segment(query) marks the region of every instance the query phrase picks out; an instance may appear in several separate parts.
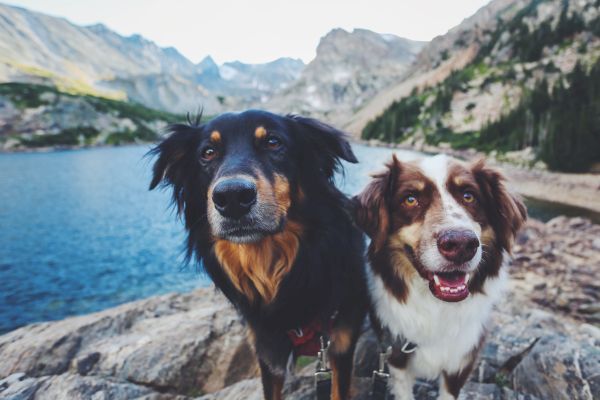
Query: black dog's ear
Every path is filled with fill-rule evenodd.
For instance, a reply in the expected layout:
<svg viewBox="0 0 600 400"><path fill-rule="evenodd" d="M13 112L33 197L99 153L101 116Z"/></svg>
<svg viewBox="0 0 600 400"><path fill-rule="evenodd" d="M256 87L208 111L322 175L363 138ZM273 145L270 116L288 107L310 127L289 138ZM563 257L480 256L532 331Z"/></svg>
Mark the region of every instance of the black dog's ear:
<svg viewBox="0 0 600 400"><path fill-rule="evenodd" d="M193 167L196 155L196 151L202 127L179 124L172 124L167 129L169 136L148 152L148 156L159 156L153 167L153 177L149 187L150 191L154 189L160 184L163 186L173 186L173 200L180 211L183 204L183 192L185 179L194 169Z"/></svg>
<svg viewBox="0 0 600 400"><path fill-rule="evenodd" d="M294 130L298 132L300 136L309 143L313 149L318 150L319 154L318 160L321 168L325 173L328 178L331 178L336 170L340 167L339 158L352 163L357 163L358 161L352 150L345 133L327 124L321 122L315 119L303 117L295 115L288 115L288 118L292 120L294 126Z"/></svg>

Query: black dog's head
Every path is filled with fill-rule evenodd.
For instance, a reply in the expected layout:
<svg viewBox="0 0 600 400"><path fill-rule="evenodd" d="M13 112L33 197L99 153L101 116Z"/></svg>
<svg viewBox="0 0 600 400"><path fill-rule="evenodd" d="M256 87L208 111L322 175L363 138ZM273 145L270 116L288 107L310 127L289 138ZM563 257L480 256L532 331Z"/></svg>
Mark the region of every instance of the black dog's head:
<svg viewBox="0 0 600 400"><path fill-rule="evenodd" d="M169 129L170 135L150 152L158 156L150 189L154 189L160 183L173 186L173 198L178 210L184 214L187 228L191 233L196 230L206 230L206 238L222 239L238 243L256 242L264 237L281 231L295 202L301 201L307 190L318 190L319 184L329 185L341 159L351 162L357 161L343 133L329 126L312 119L295 116L281 116L263 111L251 110L240 113L229 113L218 116L206 124L172 125Z"/></svg>

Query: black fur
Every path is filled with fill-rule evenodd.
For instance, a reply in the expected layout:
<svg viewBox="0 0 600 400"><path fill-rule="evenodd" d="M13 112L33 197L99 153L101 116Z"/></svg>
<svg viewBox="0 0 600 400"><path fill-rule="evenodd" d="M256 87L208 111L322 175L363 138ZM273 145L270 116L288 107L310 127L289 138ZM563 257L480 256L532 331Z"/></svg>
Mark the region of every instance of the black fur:
<svg viewBox="0 0 600 400"><path fill-rule="evenodd" d="M214 283L236 307L254 332L256 349L263 372L263 384L283 376L292 345L286 332L318 318L326 319L338 310L333 327L343 327L352 331L352 338L350 348L332 356L342 370L342 386L349 386L348 369L352 369L352 353L366 310L366 293L364 273L364 243L362 235L350 217L350 202L333 184L333 174L341 168L340 159L357 162L348 142L340 131L314 120L297 116L280 116L262 111L252 110L237 114L224 114L203 125L172 125L169 129L170 135L150 152L157 157L150 189L160 185L172 188L174 204L183 216L188 233L187 244L187 257L201 263ZM286 218L300 221L304 228L299 250L292 268L282 281L276 297L271 303L251 302L233 285L217 260L213 250L213 241L207 217L207 191L215 176L231 168L243 171L257 168L268 178L275 173L284 175L288 179L293 190L302 189L303 201L292 202ZM269 133L274 131L283 144L279 150L270 152L253 144L255 128L263 125ZM224 143L218 160L207 163L200 160L200 154L215 129L221 133ZM278 398L278 394L265 387L265 397ZM347 387L340 390L347 394Z"/></svg>

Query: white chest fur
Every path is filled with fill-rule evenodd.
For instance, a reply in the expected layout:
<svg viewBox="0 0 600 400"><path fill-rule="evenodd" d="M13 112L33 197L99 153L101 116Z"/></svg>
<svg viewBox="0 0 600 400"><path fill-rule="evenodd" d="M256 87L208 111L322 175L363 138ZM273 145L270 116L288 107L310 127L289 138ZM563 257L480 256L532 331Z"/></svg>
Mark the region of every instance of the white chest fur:
<svg viewBox="0 0 600 400"><path fill-rule="evenodd" d="M375 311L380 321L394 335L402 336L419 346L411 357L408 366L416 377L434 379L443 371L450 373L458 372L468 360L467 356L478 343L483 333L494 303L499 299L506 284L507 279L505 268L501 268L500 276L493 278L487 278L484 287L484 294L473 294L459 303L448 303L433 297L425 280L416 275L409 284L409 295L405 303L401 303L385 288L381 278L368 268L368 278L371 296Z"/></svg>

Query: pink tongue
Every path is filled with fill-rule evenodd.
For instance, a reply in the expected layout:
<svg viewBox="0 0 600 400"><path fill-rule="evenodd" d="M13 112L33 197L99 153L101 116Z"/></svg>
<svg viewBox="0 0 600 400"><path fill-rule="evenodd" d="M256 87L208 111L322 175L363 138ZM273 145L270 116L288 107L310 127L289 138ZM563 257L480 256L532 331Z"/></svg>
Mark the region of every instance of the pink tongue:
<svg viewBox="0 0 600 400"><path fill-rule="evenodd" d="M442 286L451 287L457 287L463 285L464 283L465 274L458 274L446 275L438 274L439 281Z"/></svg>

